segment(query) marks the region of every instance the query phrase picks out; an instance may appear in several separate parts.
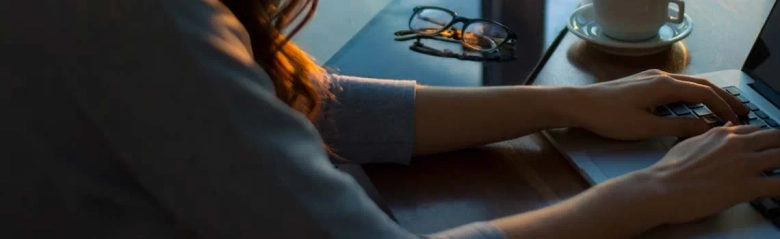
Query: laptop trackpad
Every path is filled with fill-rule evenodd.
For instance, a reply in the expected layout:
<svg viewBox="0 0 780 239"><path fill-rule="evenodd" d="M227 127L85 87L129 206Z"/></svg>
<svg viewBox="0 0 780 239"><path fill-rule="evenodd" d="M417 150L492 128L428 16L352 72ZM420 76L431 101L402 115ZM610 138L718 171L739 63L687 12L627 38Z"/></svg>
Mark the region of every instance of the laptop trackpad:
<svg viewBox="0 0 780 239"><path fill-rule="evenodd" d="M616 177L627 173L645 168L652 165L661 159L669 149L662 143L654 140L652 141L623 142L612 144L605 144L588 151L588 155L592 162L600 169L607 179Z"/></svg>

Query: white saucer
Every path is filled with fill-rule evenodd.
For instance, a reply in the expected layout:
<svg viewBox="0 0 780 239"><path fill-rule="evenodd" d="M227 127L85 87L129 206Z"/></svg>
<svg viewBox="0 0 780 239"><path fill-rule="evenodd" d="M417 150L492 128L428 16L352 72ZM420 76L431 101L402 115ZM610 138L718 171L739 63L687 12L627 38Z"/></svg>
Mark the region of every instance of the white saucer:
<svg viewBox="0 0 780 239"><path fill-rule="evenodd" d="M568 22L567 27L569 31L601 50L612 54L628 56L640 56L654 54L667 49L673 44L687 37L693 31L693 21L686 13L684 16L684 21L678 24L674 23L665 23L659 30L659 35L653 38L647 40L635 42L627 42L614 39L607 36L601 31L601 27L595 22L595 13L591 4L587 4L576 10L571 16ZM670 15L677 16L678 10L673 8L669 8Z"/></svg>

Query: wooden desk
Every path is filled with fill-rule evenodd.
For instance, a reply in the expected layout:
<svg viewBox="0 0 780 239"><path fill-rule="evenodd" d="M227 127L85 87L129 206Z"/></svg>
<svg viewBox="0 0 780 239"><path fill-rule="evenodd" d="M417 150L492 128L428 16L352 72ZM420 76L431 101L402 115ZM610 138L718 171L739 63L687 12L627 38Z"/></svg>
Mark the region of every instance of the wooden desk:
<svg viewBox="0 0 780 239"><path fill-rule="evenodd" d="M588 185L562 155L539 133L478 148L414 159L410 166L377 165L366 166L366 170L382 196L402 226L416 233L433 232L475 221L487 220L540 208L570 197L586 189ZM676 44L670 51L647 57L621 57L608 55L591 48L569 32L556 48L536 79L534 84L551 85L582 85L629 75L650 68L659 68L667 71L694 74L720 70L740 68L774 0L687 0L687 9L695 24L694 32L683 42Z"/></svg>

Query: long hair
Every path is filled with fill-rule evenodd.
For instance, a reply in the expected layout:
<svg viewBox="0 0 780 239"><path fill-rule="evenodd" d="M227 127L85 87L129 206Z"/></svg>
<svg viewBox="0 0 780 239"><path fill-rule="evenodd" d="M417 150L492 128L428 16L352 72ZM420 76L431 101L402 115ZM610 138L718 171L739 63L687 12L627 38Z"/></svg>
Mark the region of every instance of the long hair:
<svg viewBox="0 0 780 239"><path fill-rule="evenodd" d="M329 96L327 77L324 70L313 59L289 40L312 18L319 0L221 0L223 4L229 8L249 33L254 60L267 72L274 84L276 96L292 108L306 115L310 120L314 121L320 110L323 97Z"/></svg>

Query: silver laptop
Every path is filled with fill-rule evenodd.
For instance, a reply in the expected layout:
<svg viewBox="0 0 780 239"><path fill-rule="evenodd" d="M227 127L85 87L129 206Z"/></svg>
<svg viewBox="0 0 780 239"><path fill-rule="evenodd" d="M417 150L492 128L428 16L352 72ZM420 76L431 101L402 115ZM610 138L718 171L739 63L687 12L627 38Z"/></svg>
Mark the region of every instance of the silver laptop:
<svg viewBox="0 0 780 239"><path fill-rule="evenodd" d="M743 123L779 128L780 116L780 33L780 7L775 6L770 14L744 65L742 70L728 70L700 75L735 95L753 110L750 119L746 119ZM679 141L673 137L660 137L643 141L619 141L602 138L583 130L573 129L555 129L543 132L553 145L569 159L591 184L597 184L609 179L652 165L663 157L669 149ZM762 199L753 202L740 204L707 219L682 225L665 226L652 230L642 236L649 238L780 238L780 212L775 217L765 209L779 208L780 200ZM707 117L708 110L700 104L671 104L658 109L655 114L672 117Z"/></svg>

